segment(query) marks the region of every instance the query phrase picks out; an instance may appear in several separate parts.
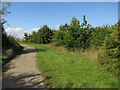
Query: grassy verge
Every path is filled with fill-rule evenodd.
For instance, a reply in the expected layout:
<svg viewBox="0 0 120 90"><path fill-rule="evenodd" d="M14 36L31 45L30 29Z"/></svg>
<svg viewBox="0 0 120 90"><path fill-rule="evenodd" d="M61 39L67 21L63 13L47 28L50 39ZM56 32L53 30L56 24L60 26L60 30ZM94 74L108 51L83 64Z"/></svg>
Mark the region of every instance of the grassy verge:
<svg viewBox="0 0 120 90"><path fill-rule="evenodd" d="M15 37L10 35L8 36L7 36L3 34L2 37L2 64L3 66L13 58L16 57L14 56L22 52L23 47L19 45L19 44L15 39Z"/></svg>
<svg viewBox="0 0 120 90"><path fill-rule="evenodd" d="M14 55L12 50L2 50L2 60L3 66L8 60L8 59L12 58Z"/></svg>
<svg viewBox="0 0 120 90"><path fill-rule="evenodd" d="M44 72L43 75L52 86L54 88L118 88L118 81L117 77L114 76L109 72L102 70L100 66L99 66L95 63L89 63L88 60L85 59L88 59L81 56L82 57L77 57L77 56L66 51L62 51L58 50L55 48L48 45L45 45L33 44L32 43L28 45L34 46L37 50L37 55L38 53L37 60L37 65L40 70ZM94 59L96 58L92 58ZM96 60L92 60L94 61ZM89 60L89 57L88 58Z"/></svg>
<svg viewBox="0 0 120 90"><path fill-rule="evenodd" d="M3 66L7 63L13 58L17 55L22 52L22 49L18 51L15 51L11 49L4 50L3 48L2 53L2 64Z"/></svg>

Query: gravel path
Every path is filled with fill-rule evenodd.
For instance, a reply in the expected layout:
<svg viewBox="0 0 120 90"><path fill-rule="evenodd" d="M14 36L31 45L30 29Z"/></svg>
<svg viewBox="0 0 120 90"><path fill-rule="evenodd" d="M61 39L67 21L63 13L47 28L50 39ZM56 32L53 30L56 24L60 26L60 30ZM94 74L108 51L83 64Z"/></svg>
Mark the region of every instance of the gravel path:
<svg viewBox="0 0 120 90"><path fill-rule="evenodd" d="M37 69L36 64L36 55L37 55L35 51L35 48L30 46L25 45L21 45L24 47L24 50L22 54L18 55L12 60L7 64L5 66L3 70L4 70L3 75L3 81L2 81L3 83L2 88L44 88L44 86L43 81L44 81L41 75L42 73ZM7 68L6 71L5 69L6 68Z"/></svg>

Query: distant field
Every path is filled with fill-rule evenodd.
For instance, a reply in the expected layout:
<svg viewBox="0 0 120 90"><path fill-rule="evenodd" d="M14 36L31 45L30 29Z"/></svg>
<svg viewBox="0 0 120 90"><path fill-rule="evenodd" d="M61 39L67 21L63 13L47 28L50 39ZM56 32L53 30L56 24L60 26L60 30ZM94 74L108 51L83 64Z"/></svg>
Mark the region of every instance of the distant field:
<svg viewBox="0 0 120 90"><path fill-rule="evenodd" d="M91 62L90 64L87 59L87 58L82 57L78 57L75 55L73 55L68 52L61 51L47 45L34 44L30 43L32 44L29 43L29 45L34 46L37 50L37 66L43 73L44 71L43 75L46 79L46 81L47 81L51 84L53 88L118 88L118 79L111 74L110 72L102 70L101 67L96 64ZM92 60L95 61L97 60Z"/></svg>

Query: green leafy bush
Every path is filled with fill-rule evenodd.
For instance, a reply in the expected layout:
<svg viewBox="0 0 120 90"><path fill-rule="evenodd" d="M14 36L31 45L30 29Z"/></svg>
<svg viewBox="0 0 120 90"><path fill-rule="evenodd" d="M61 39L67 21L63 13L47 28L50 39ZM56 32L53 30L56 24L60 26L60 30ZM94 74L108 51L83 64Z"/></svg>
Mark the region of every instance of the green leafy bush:
<svg viewBox="0 0 120 90"><path fill-rule="evenodd" d="M70 25L66 24L64 25L60 25L59 30L52 30L46 25L45 25L36 32L31 33L33 34L28 34L26 33L24 34L26 42L32 42L42 44L53 42L56 42L56 45L60 46L64 46L67 50L73 51L78 48L83 50L83 52L87 49L93 47L96 49L98 49L102 47L104 48L105 52L99 55L98 59L100 64L102 65L108 70L112 72L116 75L118 74L119 64L120 48L118 40L118 24L112 25L113 26L107 25L100 27L92 27L89 23L88 25L85 16L83 16L83 23L80 24L80 22L77 18L73 17L70 23Z"/></svg>
<svg viewBox="0 0 120 90"><path fill-rule="evenodd" d="M53 35L53 31L46 25L45 25L36 32L34 32L31 34L24 33L24 38L26 42L32 42L41 44L50 43Z"/></svg>
<svg viewBox="0 0 120 90"><path fill-rule="evenodd" d="M62 45L69 50L76 50L74 49L80 47L84 49L85 49L89 47L90 45L90 40L91 32L91 28L90 30L91 26L89 24L88 25L86 20L85 19L85 15L84 17L84 21L80 26L79 24L79 20L76 19L78 18L73 17L71 21L71 24L69 25L66 24L62 26L61 24L60 28L59 32L60 31L57 35L56 37L56 41L57 45Z"/></svg>
<svg viewBox="0 0 120 90"><path fill-rule="evenodd" d="M120 68L119 66L120 62L119 63L120 50L119 50L120 48L118 40L118 24L113 25L111 26L107 25L100 27L92 27L89 23L88 25L84 15L83 23L80 25L79 19L78 21L77 18L73 17L71 21L70 25L65 24L65 25L61 26L63 25L60 26L58 33L56 37L56 41L57 45L64 46L66 49L74 51L76 48L80 48L84 51L86 49L90 47L93 47L97 49L101 47L104 47L105 52L99 55L98 60L99 58L99 63L105 67L106 69L110 71L116 75L118 75L119 72L118 71Z"/></svg>
<svg viewBox="0 0 120 90"><path fill-rule="evenodd" d="M14 35L5 35L3 34L2 38L3 37L2 42L4 42L3 45L6 45L4 47L2 47L2 65L5 65L6 63L10 61L11 58L13 58L17 54L21 53L23 48L15 39L15 36ZM7 45L8 45L8 46ZM7 47L6 46L7 46Z"/></svg>
<svg viewBox="0 0 120 90"><path fill-rule="evenodd" d="M65 32L61 30L61 31L58 32L56 36L56 42L57 44L56 45L60 46L64 45Z"/></svg>
<svg viewBox="0 0 120 90"><path fill-rule="evenodd" d="M15 36L14 35L10 35L7 37L12 45L10 48L14 51L14 53L20 52L22 50L22 46L15 40Z"/></svg>
<svg viewBox="0 0 120 90"><path fill-rule="evenodd" d="M107 25L102 27L97 27L93 28L92 32L92 36L91 39L92 37L91 41L91 45L92 45L97 48L99 48L99 46L103 46L105 37L109 35L111 32L109 29L111 27Z"/></svg>
<svg viewBox="0 0 120 90"><path fill-rule="evenodd" d="M120 61L119 60L120 52L119 48L120 48L118 41L118 26L116 25L112 26L110 27L112 28L109 28L111 32L105 39L104 41L104 45L106 49L105 53L101 56L99 56L99 61L101 65L102 63L103 67L104 65L106 69L110 71L116 75L120 74L119 73L120 65L119 67Z"/></svg>

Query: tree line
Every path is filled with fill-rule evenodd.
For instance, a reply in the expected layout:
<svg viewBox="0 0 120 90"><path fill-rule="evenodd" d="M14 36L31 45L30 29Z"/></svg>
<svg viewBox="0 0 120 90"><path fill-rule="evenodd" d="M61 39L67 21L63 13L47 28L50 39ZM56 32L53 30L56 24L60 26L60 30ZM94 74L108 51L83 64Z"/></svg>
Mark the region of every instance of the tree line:
<svg viewBox="0 0 120 90"><path fill-rule="evenodd" d="M104 66L106 67L106 69L112 72L116 75L118 75L120 67L119 66L120 61L119 63L118 58L119 60L120 49L119 51L120 46L118 40L118 23L110 26L111 25L105 25L101 27L92 27L92 25L88 24L86 18L84 14L83 19L83 21L80 25L80 21L77 18L73 17L70 23L70 25L66 24L62 25L60 25L59 30L54 30L50 29L47 25L43 25L42 29L41 27L37 32L32 32L32 34L24 33L24 36L25 42L32 42L36 43L43 44L54 42L55 42L57 46L62 46L66 48L68 50L73 51L78 48L82 49L83 51L83 52L87 49L93 47L96 49L100 49L98 48L102 47L106 50L105 51L102 55L99 55L99 63Z"/></svg>

